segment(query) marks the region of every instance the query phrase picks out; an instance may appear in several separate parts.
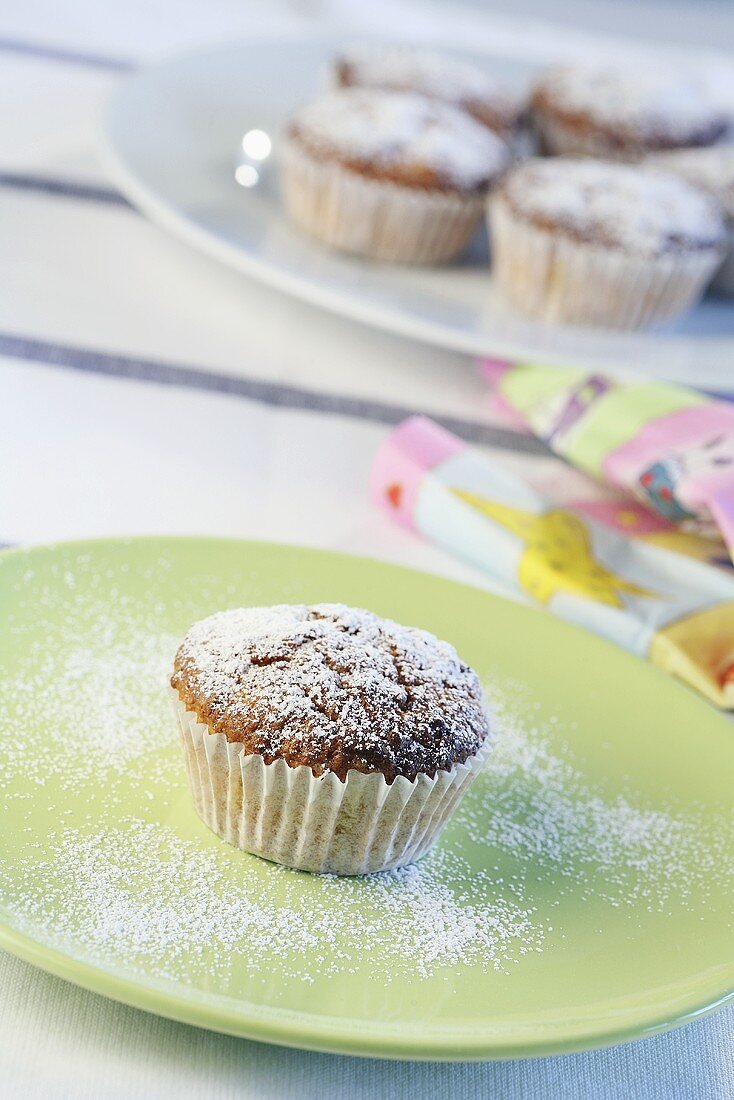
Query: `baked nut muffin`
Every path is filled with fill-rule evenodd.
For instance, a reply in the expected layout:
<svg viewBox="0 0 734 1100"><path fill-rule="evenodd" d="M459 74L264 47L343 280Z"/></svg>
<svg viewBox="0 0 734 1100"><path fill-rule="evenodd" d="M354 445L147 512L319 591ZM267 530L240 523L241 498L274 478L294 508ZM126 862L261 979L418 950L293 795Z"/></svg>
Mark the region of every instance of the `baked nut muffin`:
<svg viewBox="0 0 734 1100"><path fill-rule="evenodd" d="M461 252L479 225L485 193L507 167L509 156L506 145L493 133L458 108L418 95L356 88L335 91L299 110L291 121L281 144L280 165L282 188L287 212L297 225L330 246L373 259L406 263L430 264L449 261Z"/></svg>
<svg viewBox="0 0 734 1100"><path fill-rule="evenodd" d="M491 201L489 217L494 271L501 288L516 305L544 321L633 329L670 320L696 302L722 258L726 232L718 205L709 197L675 177L643 171L626 165L560 158L531 160L511 171Z"/></svg>
<svg viewBox="0 0 734 1100"><path fill-rule="evenodd" d="M521 97L501 84L483 66L430 50L389 43L359 43L345 49L334 59L332 70L333 83L339 87L364 87L395 91L410 91L460 107L486 126L507 139L517 130L524 104Z"/></svg>
<svg viewBox="0 0 734 1100"><path fill-rule="evenodd" d="M734 295L734 145L720 145L704 149L690 149L652 155L646 159L645 165L655 170L673 174L706 192L719 202L723 210L727 229L727 248L723 263L713 280L712 286L722 293Z"/></svg>
<svg viewBox="0 0 734 1100"><path fill-rule="evenodd" d="M581 155L632 162L638 161L647 153L684 147L712 145L723 137L729 126L729 120L702 76L661 66L627 65L596 67L572 65L552 69L540 78L531 94L531 112L542 150L549 155Z"/></svg>
<svg viewBox="0 0 734 1100"><path fill-rule="evenodd" d="M214 615L192 626L176 655L171 683L193 797L199 815L214 832L237 847L283 864L311 871L354 874L401 866L422 856L434 842L466 789L483 765L490 744L485 706L478 678L449 645L428 633L337 604L235 609Z"/></svg>

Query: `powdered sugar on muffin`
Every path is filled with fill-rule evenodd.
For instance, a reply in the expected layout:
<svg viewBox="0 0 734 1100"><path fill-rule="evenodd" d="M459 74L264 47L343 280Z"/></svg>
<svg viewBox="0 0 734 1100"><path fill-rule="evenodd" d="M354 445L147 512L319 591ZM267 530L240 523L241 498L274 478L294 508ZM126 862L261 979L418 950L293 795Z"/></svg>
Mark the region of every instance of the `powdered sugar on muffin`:
<svg viewBox="0 0 734 1100"><path fill-rule="evenodd" d="M412 779L419 773L432 775L474 755L488 734L482 692L476 675L460 661L453 647L428 633L337 604L237 609L216 614L192 627L177 654L171 685L201 722L269 762L280 757L293 767L304 764L317 775L329 769L343 779L350 768L366 773L379 772L390 782L399 774Z"/></svg>
<svg viewBox="0 0 734 1100"><path fill-rule="evenodd" d="M354 88L332 92L300 109L292 119L288 133L315 155L332 157L355 169L372 173L397 173L401 183L429 187L448 187L463 192L482 191L508 164L508 148L499 138L464 112L447 104L416 94Z"/></svg>
<svg viewBox="0 0 734 1100"><path fill-rule="evenodd" d="M428 49L418 49L402 44L376 43L358 43L344 49L334 61L334 77L339 86L355 86L416 92L464 108L487 125L500 131L516 126L522 106L521 98L503 85L483 66Z"/></svg>
<svg viewBox="0 0 734 1100"><path fill-rule="evenodd" d="M702 76L659 65L628 65L597 67L577 65L550 70L537 85L534 100L570 116L585 117L625 143L665 147L692 144L709 144L723 135L727 128L727 122Z"/></svg>
<svg viewBox="0 0 734 1100"><path fill-rule="evenodd" d="M662 174L645 173L628 166L582 159L534 159L517 168L505 179L500 193L516 213L536 223L562 229L578 239L595 242L638 255L654 257L681 250L711 249L723 246L724 228L721 214L715 202L681 180Z"/></svg>

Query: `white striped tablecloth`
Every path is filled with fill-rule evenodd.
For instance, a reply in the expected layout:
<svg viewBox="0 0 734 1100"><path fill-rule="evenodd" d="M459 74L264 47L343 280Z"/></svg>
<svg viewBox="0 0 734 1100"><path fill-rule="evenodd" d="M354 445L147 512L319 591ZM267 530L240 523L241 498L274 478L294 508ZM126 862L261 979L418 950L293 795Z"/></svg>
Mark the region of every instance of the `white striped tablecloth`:
<svg viewBox="0 0 734 1100"><path fill-rule="evenodd" d="M164 235L133 210L104 174L94 145L101 105L119 80L139 62L221 37L304 33L325 20L411 32L413 28L459 45L483 33L509 52L542 58L610 49L580 32L558 32L532 21L472 12L457 21L454 10L414 3L358 5L229 0L131 0L127 3L28 1L0 7L0 542L16 544L108 534L203 533L275 539L366 553L486 586L483 576L393 527L370 507L364 492L371 458L386 429L412 411L426 411L521 473L551 477L556 467L539 443L500 424L490 414L484 386L468 359L403 341L318 312L225 270ZM463 1065L385 1063L291 1051L224 1037L156 1018L94 996L0 953L0 1097L48 1100L283 1098L540 1098L734 1098L734 1008L673 1033L601 1052L528 1061Z"/></svg>

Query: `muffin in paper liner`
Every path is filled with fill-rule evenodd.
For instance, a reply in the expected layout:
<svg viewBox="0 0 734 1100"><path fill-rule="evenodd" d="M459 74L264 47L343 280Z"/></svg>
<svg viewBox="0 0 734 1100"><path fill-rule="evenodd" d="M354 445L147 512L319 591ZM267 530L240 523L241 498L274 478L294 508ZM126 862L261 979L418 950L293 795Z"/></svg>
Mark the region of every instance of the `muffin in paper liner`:
<svg viewBox="0 0 734 1100"><path fill-rule="evenodd" d="M228 742L224 734L210 732L184 704L175 688L169 689L180 730L191 792L199 818L216 834L236 847L281 864L311 872L354 875L396 868L419 859L432 847L468 788L485 765L493 740L488 735L474 756L446 771L437 771L433 778L421 773L412 781L398 775L390 785L380 773L365 774L351 769L344 782L331 771L316 777L308 766L291 767L280 757L268 765L260 755L246 753L240 743Z"/></svg>
<svg viewBox="0 0 734 1100"><path fill-rule="evenodd" d="M635 255L620 249L577 239L558 230L539 226L514 212L499 194L489 200L488 219L494 272L500 287L509 299L527 313L546 322L601 326L623 330L633 330L670 321L697 302L721 261L721 250L712 247L655 256Z"/></svg>
<svg viewBox="0 0 734 1100"><path fill-rule="evenodd" d="M279 153L279 167L282 193L287 212L295 224L307 233L334 248L374 260L421 265L445 263L457 257L465 248L481 222L484 198L479 194L422 189L364 175L333 160L321 161L304 149L292 138L284 136Z"/></svg>

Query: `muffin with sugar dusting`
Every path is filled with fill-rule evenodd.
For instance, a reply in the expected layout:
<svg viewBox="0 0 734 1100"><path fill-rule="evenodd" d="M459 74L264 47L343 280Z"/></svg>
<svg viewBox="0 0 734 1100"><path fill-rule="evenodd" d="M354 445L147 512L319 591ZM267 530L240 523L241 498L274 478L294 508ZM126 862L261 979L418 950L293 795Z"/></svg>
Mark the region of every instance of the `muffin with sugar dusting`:
<svg viewBox="0 0 734 1100"><path fill-rule="evenodd" d="M586 155L599 158L633 162L652 152L687 147L711 146L725 136L730 120L713 95L704 75L664 65L628 62L624 64L603 66L571 65L551 69L538 80L531 96L531 113L543 152L552 155Z"/></svg>
<svg viewBox="0 0 734 1100"><path fill-rule="evenodd" d="M725 245L725 229L720 208L713 199L673 176L642 171L635 167L585 159L533 159L511 171L488 204L494 274L502 291L519 307L544 321L631 330L671 320L697 301L722 259Z"/></svg>
<svg viewBox="0 0 734 1100"><path fill-rule="evenodd" d="M281 143L279 161L283 196L288 215L302 229L332 247L372 259L402 263L431 264L451 261L464 249L480 223L484 197L510 163L506 143L459 108L417 94L354 88L334 91L300 109L291 119Z"/></svg>
<svg viewBox="0 0 734 1100"><path fill-rule="evenodd" d="M478 678L449 645L428 633L338 603L234 609L216 614L191 627L176 655L171 684L193 798L200 817L219 836L242 849L282 864L315 872L357 874L402 866L422 856L433 844L484 762L490 746L486 707Z"/></svg>
<svg viewBox="0 0 734 1100"><path fill-rule="evenodd" d="M466 111L480 122L505 138L510 138L518 128L524 104L521 96L498 81L486 66L438 52L400 44L371 42L354 44L342 50L332 63L332 81L339 87L368 87L392 91L410 91L449 103Z"/></svg>
<svg viewBox="0 0 734 1100"><path fill-rule="evenodd" d="M734 145L720 145L709 148L689 149L652 155L645 160L645 167L675 175L710 195L721 205L725 218L727 233L726 256L711 285L721 293L734 295Z"/></svg>

